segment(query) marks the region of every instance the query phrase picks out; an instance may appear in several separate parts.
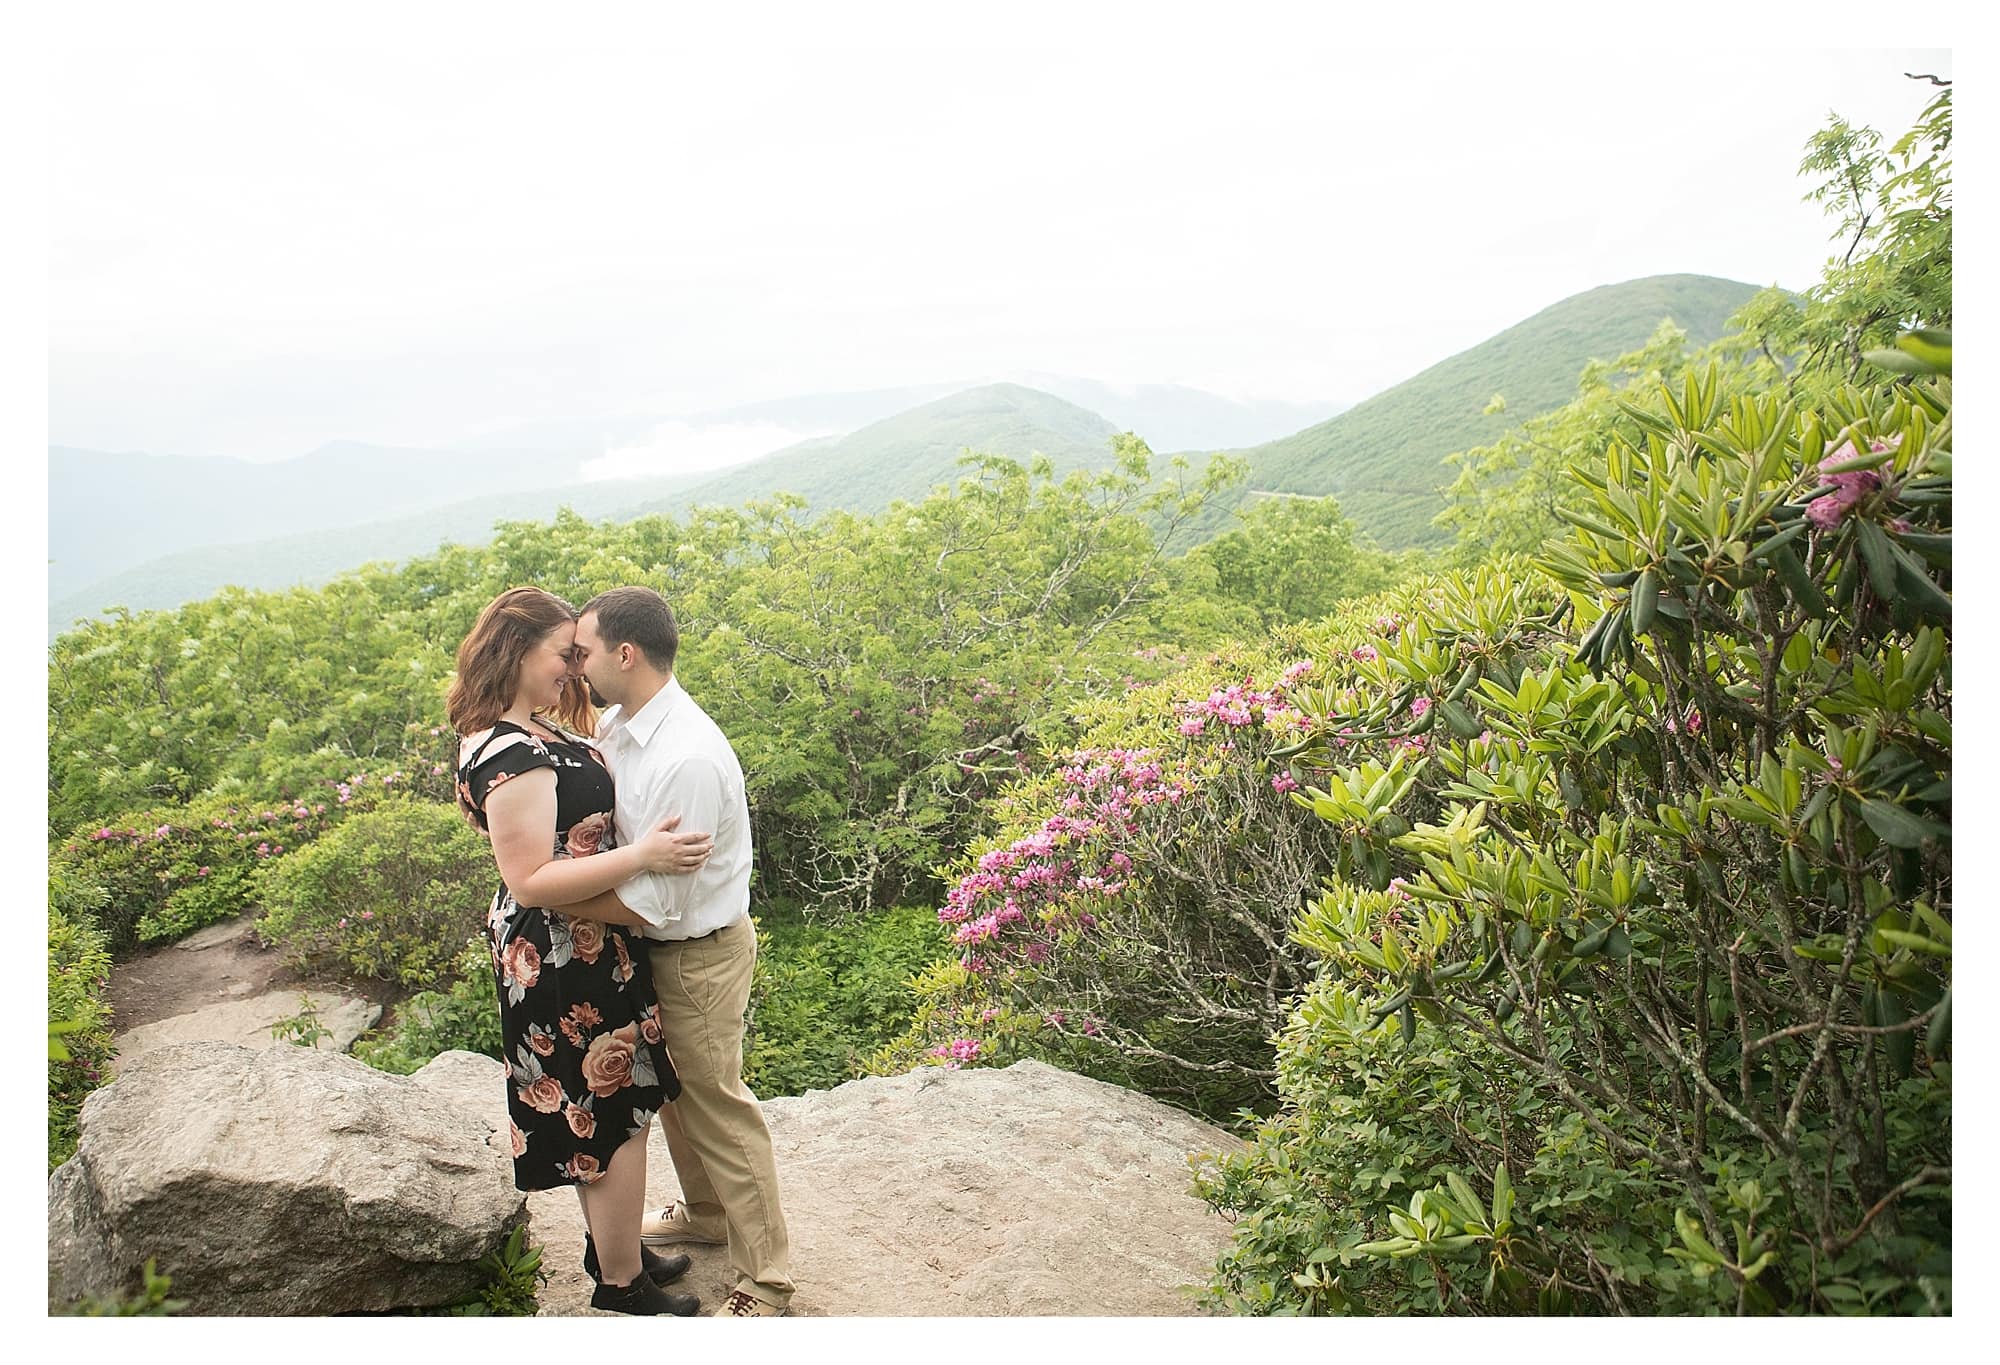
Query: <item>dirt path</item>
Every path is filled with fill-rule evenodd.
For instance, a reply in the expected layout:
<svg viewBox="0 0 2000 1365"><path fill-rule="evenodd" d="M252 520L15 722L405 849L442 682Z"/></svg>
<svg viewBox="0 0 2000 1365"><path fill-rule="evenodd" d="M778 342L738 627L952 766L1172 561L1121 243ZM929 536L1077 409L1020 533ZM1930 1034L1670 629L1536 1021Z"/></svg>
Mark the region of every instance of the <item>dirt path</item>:
<svg viewBox="0 0 2000 1365"><path fill-rule="evenodd" d="M304 976L283 966L279 949L265 947L254 932L255 912L210 927L171 944L142 951L113 965L109 990L113 1031L119 1033L225 1001L292 987L327 986L325 975ZM366 980L339 981L339 990L385 1006L382 1027L392 1023L393 1008L408 992L390 983Z"/></svg>

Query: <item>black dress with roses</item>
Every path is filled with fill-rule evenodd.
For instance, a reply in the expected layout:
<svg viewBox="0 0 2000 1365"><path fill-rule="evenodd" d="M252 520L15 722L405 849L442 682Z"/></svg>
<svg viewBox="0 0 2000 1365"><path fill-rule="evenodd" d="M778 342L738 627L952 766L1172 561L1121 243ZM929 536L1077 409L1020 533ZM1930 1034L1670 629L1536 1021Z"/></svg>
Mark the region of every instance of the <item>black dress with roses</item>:
<svg viewBox="0 0 2000 1365"><path fill-rule="evenodd" d="M595 1181L604 1175L617 1148L646 1128L659 1106L677 1096L681 1087L661 1038L660 1021L646 954L623 927L518 904L503 883L487 915L509 1077L508 1096L516 1187L527 1191ZM596 749L550 725L553 741L509 721L461 740L457 796L479 830L487 831L484 808L489 791L524 772L550 767L556 773L557 813L553 850L558 858L593 854L614 846L612 779Z"/></svg>

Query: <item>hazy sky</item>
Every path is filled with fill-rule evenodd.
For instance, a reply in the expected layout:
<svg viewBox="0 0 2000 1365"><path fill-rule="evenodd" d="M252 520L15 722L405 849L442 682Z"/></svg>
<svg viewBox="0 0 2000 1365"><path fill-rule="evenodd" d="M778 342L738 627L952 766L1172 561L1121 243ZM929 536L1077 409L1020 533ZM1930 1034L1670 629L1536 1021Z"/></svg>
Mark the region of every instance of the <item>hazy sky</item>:
<svg viewBox="0 0 2000 1365"><path fill-rule="evenodd" d="M1817 278L1833 224L1802 199L1801 145L1833 113L1900 135L1932 92L1902 72L1952 73L1948 52L1747 48L1664 52L1636 29L1593 49L1445 49L1189 30L1138 47L1099 32L1010 27L1006 39L975 31L903 34L896 45L773 46L774 30L560 34L535 49L457 45L433 28L395 45L96 47L74 36L50 68L50 441L99 448L281 459L333 439L436 445L538 418L699 411L745 400L1049 370L1123 383L1179 382L1242 396L1360 399L1576 291L1645 275L1687 271L1800 288Z"/></svg>

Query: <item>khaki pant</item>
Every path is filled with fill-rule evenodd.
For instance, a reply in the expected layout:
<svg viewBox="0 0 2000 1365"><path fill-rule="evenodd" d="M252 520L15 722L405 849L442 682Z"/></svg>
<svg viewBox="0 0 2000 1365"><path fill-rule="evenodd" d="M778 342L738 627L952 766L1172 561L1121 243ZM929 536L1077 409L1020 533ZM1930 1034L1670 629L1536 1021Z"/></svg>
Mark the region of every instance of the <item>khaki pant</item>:
<svg viewBox="0 0 2000 1365"><path fill-rule="evenodd" d="M770 1136L756 1098L742 1080L744 1025L756 953L755 928L749 916L699 941L649 941L649 959L661 1013L664 1039L684 1090L676 1101L660 1107L659 1116L680 1184L687 1213L698 1228L726 1225L730 1262L738 1277L735 1287L782 1309L795 1292L789 1269L789 1247Z"/></svg>

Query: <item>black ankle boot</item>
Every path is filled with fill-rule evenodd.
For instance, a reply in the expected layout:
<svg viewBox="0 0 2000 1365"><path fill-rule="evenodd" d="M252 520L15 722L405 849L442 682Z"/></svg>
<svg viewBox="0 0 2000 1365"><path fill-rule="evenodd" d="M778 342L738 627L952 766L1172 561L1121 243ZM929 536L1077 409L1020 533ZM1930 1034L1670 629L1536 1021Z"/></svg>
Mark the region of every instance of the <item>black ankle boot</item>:
<svg viewBox="0 0 2000 1365"><path fill-rule="evenodd" d="M598 1282L589 1304L591 1308L631 1315L659 1315L692 1316L699 1310L699 1301L694 1295L673 1293L663 1290L642 1273L627 1286L613 1286Z"/></svg>
<svg viewBox="0 0 2000 1365"><path fill-rule="evenodd" d="M642 1273L655 1284L663 1286L673 1282L685 1274L691 1266L691 1259L686 1253L665 1257L641 1245ZM594 1281L601 1282L600 1265L591 1235L587 1231L586 1236L583 1265L587 1275Z"/></svg>

